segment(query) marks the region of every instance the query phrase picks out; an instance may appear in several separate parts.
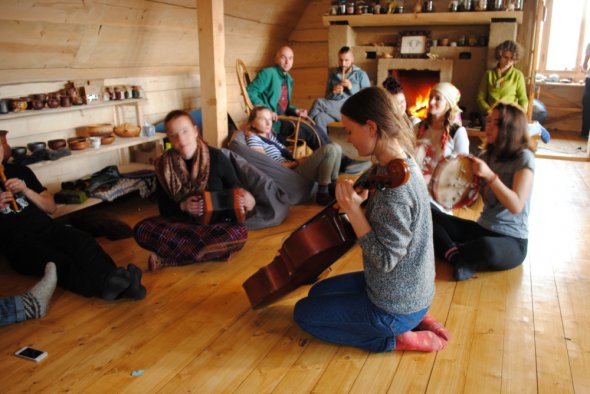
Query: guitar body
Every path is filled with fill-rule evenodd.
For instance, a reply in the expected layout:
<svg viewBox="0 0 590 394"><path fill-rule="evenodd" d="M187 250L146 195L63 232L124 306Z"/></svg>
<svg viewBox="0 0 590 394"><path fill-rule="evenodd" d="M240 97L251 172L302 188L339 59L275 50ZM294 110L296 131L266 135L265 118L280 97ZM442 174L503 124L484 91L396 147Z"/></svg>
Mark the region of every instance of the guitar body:
<svg viewBox="0 0 590 394"><path fill-rule="evenodd" d="M242 284L254 309L265 306L277 300L303 284L311 282L352 247L356 241L356 236L354 230L345 215L339 213L337 206L330 205L293 232L284 242L278 254L270 264L261 268ZM363 189L373 190L400 186L408 181L410 173L409 167L402 159L394 159L387 165L387 174L381 175L370 175L357 181L355 188L359 191Z"/></svg>
<svg viewBox="0 0 590 394"><path fill-rule="evenodd" d="M261 268L242 284L245 290L252 306L256 309L270 304L301 285L314 279L351 248L357 240L349 221L334 208L329 206L317 216L297 230L285 241L278 254L270 264Z"/></svg>

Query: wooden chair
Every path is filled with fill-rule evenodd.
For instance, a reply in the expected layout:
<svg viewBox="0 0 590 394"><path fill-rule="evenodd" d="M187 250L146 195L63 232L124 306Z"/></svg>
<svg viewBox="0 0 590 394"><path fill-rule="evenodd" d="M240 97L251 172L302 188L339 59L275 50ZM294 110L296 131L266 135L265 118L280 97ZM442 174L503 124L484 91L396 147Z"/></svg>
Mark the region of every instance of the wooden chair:
<svg viewBox="0 0 590 394"><path fill-rule="evenodd" d="M236 71L242 97L243 97L245 106L245 112L248 116L254 107L249 97L247 90L247 86L251 83L252 79L250 77L245 63L240 59L236 59ZM292 136L288 140L294 141L299 139L297 134L299 129L298 124L300 123L305 125L310 130L312 130L318 142L318 146L322 145L321 140L314 127L315 123L311 118L307 117L304 118L295 116L279 115L277 120L288 122L292 124L295 131ZM301 145L301 143L296 144L294 142L292 148L294 158L306 156L304 155L305 149L296 149L296 147Z"/></svg>

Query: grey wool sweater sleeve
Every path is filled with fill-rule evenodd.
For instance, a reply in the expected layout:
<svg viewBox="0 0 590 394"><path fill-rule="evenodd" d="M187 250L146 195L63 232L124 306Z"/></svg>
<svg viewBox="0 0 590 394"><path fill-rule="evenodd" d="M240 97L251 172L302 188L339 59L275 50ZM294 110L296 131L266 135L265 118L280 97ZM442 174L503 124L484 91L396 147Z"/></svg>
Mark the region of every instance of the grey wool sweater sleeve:
<svg viewBox="0 0 590 394"><path fill-rule="evenodd" d="M406 160L410 167L410 180L402 186L372 193L369 199L365 212L372 230L359 239L363 254L363 260L368 296L375 305L387 312L405 314L416 312L429 306L434 296L435 288L434 280L435 276L432 224L428 192L422 174L412 158Z"/></svg>

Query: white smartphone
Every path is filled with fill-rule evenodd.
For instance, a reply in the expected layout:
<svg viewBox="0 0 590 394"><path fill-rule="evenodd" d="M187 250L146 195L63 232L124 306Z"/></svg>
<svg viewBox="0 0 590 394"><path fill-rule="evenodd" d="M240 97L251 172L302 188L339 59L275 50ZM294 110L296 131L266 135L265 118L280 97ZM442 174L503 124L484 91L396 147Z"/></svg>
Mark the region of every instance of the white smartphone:
<svg viewBox="0 0 590 394"><path fill-rule="evenodd" d="M47 352L36 349L29 347L23 347L15 353L16 356L29 360L37 362L39 362L45 358L46 358L48 354Z"/></svg>

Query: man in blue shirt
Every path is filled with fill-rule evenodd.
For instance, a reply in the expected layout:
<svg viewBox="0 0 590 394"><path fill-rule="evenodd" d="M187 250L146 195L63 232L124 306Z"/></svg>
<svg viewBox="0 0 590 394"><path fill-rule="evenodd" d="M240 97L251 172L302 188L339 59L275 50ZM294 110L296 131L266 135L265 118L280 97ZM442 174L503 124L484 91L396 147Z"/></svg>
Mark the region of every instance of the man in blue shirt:
<svg viewBox="0 0 590 394"><path fill-rule="evenodd" d="M339 67L332 70L328 79L326 89L325 98L318 98L314 103L309 115L316 123L318 128L327 136L327 126L330 122L341 121L340 110L345 101L351 96L363 89L370 86L370 82L366 73L358 67L354 65L354 56L350 47L344 46L338 51L338 61Z"/></svg>

